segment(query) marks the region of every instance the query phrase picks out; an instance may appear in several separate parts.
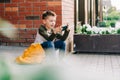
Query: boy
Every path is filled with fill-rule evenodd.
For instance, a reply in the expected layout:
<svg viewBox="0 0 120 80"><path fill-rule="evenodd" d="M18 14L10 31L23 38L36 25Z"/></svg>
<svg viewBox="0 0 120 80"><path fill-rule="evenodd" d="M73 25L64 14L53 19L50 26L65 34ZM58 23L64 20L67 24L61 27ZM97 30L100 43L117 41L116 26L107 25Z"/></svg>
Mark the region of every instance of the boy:
<svg viewBox="0 0 120 80"><path fill-rule="evenodd" d="M50 11L45 11L44 13L43 11L42 18L43 24L41 25L38 31L35 42L37 42L41 43L42 47L46 50L51 49L53 51L53 50L58 49L61 51L64 51L62 53L66 52L65 51L65 49L66 45L64 41L65 41L68 36L70 30L67 28L64 30L64 34L62 35L61 33L62 31L60 27L56 27L55 29L56 20L56 16L57 17L55 13L56 12ZM54 52L52 52L50 52L52 53Z"/></svg>

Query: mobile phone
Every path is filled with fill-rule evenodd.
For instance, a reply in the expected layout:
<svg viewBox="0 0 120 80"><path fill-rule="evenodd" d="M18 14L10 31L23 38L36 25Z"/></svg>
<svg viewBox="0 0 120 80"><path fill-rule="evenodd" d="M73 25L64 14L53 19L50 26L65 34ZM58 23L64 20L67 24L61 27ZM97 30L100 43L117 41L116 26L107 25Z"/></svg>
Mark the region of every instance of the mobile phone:
<svg viewBox="0 0 120 80"><path fill-rule="evenodd" d="M66 30L68 27L67 25L62 27L62 31Z"/></svg>

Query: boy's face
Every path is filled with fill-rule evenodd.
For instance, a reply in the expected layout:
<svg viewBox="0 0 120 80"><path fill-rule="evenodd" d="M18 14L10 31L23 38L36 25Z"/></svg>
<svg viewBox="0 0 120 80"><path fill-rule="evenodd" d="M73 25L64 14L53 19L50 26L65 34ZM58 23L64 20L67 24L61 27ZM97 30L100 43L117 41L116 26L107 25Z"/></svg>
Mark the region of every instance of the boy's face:
<svg viewBox="0 0 120 80"><path fill-rule="evenodd" d="M48 16L47 18L43 20L43 22L48 29L54 28L56 23L56 16Z"/></svg>

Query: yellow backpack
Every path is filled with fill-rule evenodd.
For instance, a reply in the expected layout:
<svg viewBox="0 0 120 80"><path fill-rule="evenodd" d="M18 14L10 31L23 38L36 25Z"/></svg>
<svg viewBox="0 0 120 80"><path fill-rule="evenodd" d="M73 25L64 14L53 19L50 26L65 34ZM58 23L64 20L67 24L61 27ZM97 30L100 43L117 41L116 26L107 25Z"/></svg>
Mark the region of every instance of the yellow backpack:
<svg viewBox="0 0 120 80"><path fill-rule="evenodd" d="M44 60L45 56L45 52L41 45L41 44L38 43L34 43L32 44L26 49L24 51L22 55L16 58L16 62L20 64L33 64L40 63Z"/></svg>

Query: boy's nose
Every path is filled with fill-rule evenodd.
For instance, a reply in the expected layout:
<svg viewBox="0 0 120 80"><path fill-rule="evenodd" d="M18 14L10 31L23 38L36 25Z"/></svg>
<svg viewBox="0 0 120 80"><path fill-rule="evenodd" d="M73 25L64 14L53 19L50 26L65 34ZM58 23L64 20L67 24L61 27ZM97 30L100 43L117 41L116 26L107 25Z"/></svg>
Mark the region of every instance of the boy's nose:
<svg viewBox="0 0 120 80"><path fill-rule="evenodd" d="M52 24L55 25L54 21Z"/></svg>

